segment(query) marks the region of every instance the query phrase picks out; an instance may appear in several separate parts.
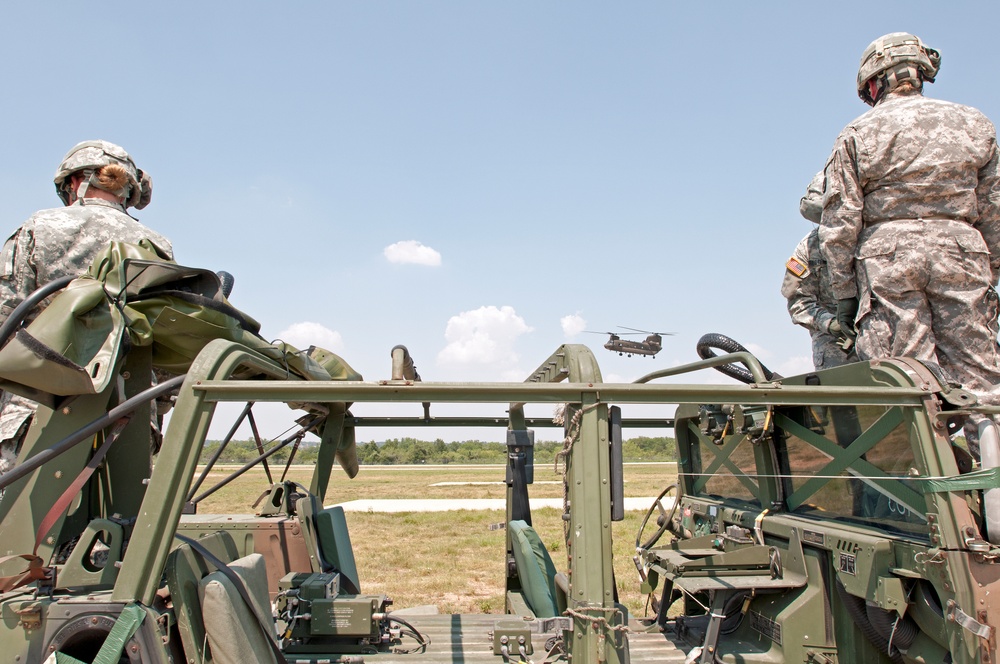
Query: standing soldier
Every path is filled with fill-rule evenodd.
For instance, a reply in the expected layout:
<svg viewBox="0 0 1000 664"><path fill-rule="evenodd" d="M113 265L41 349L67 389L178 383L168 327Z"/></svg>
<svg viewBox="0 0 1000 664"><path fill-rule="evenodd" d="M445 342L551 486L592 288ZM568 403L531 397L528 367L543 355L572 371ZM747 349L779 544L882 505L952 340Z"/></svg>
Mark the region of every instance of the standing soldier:
<svg viewBox="0 0 1000 664"><path fill-rule="evenodd" d="M167 239L144 226L125 212L130 206L140 210L149 203L152 190L149 176L137 168L127 152L115 144L100 140L82 142L70 150L59 165L54 180L57 193L66 207L42 210L34 214L8 239L0 252L0 323L5 321L16 306L39 287L62 277L80 275L87 270L96 254L113 241L136 243L144 239L150 241L166 259L172 259L172 247ZM0 398L0 474L12 468L37 404L19 396L4 392Z"/></svg>
<svg viewBox="0 0 1000 664"><path fill-rule="evenodd" d="M838 320L846 335L857 335L857 352L861 360L902 355L939 364L952 380L978 392L1000 382L1000 357L997 345L997 295L993 287L1000 272L1000 194L995 126L975 108L922 97L923 82L933 82L940 66L940 54L908 33L892 33L875 40L863 53L857 79L858 96L873 108L842 130L825 169L826 187L820 232L821 246L830 270Z"/></svg>
<svg viewBox="0 0 1000 664"><path fill-rule="evenodd" d="M833 294L829 272L820 248L819 231L818 225L799 243L793 255L788 261L781 289L782 295L786 298L788 310L793 322L809 330L812 341L813 364L817 370L834 367L857 361L853 349L848 353L837 342L843 335L836 315L837 301ZM824 175L822 171L813 178L800 202L800 213L808 220L819 225L823 207Z"/></svg>

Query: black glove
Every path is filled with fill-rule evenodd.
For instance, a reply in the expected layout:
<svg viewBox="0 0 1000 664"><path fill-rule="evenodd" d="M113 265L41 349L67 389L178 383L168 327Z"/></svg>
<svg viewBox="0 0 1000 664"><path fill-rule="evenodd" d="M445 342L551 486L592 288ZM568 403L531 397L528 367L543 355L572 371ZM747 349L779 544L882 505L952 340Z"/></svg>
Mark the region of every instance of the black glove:
<svg viewBox="0 0 1000 664"><path fill-rule="evenodd" d="M855 326L855 319L857 315L859 307L859 299L856 297L837 300L837 321L840 325L842 333L847 337L852 340L856 338L857 334Z"/></svg>

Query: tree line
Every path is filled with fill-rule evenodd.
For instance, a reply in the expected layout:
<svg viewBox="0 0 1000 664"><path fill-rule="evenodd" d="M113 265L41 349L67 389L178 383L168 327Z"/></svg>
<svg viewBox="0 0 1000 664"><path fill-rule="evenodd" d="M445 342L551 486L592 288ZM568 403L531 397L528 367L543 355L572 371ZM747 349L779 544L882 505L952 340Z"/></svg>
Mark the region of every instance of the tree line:
<svg viewBox="0 0 1000 664"><path fill-rule="evenodd" d="M405 437L381 442L371 441L357 444L358 461L363 465L433 464L506 464L506 444L493 441L468 440L459 442L426 441ZM641 436L623 441L623 457L626 462L655 461L676 461L676 446L674 438ZM253 440L233 441L229 443L218 459L222 463L247 463L260 455ZM553 463L556 455L563 447L562 441L537 441L534 446L534 460L536 464ZM315 464L320 449L316 443L299 446L295 453L294 464ZM221 444L218 440L205 443L200 462L205 463L217 453ZM288 446L268 458L272 464L286 464L293 447Z"/></svg>

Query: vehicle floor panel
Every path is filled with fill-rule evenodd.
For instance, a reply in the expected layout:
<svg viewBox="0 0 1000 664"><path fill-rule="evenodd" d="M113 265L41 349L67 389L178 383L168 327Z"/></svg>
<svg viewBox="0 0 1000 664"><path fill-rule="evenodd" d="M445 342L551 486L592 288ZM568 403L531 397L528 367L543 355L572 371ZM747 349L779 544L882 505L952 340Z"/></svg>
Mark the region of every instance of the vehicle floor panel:
<svg viewBox="0 0 1000 664"><path fill-rule="evenodd" d="M425 651L406 653L381 652L362 655L365 661L378 663L437 664L444 662L462 662L468 664L495 663L503 660L493 653L492 632L498 622L509 622L518 618L501 614L421 615L400 614L400 617L431 640ZM685 658L684 651L668 636L661 633L644 633L645 626L634 620L629 635L631 664L646 662L681 663ZM534 652L530 659L539 660L544 657L545 642L555 633L531 634ZM314 655L287 653L289 663L319 661L322 657ZM417 644L407 637L397 648L410 649Z"/></svg>

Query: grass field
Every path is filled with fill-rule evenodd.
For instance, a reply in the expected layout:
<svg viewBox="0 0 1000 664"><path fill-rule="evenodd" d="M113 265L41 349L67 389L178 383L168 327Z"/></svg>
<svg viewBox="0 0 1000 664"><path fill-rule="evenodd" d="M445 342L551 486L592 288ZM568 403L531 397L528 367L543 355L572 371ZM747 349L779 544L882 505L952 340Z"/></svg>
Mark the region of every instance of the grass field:
<svg viewBox="0 0 1000 664"><path fill-rule="evenodd" d="M443 613L502 613L504 609L504 530L490 530L490 526L504 521L503 511L460 510L449 512L406 512L402 513L348 512L347 517L364 593L383 593L392 598L396 609L433 603ZM359 499L443 498L460 499L505 497L504 466L445 466L423 467L364 466L353 481L342 474L334 474L326 501L327 505ZM638 593L639 580L632 558L637 529L644 513L627 511L625 520L613 524L615 573L620 599L633 614L643 615L646 598ZM257 469L200 502L199 513L246 513L268 483L262 470ZM630 498L655 496L676 478L674 464L630 464L625 467L625 495ZM560 510L547 508L532 510L533 523L559 569L567 568ZM557 498L563 496L561 479L550 466L535 466L535 483L529 489L531 497ZM286 478L309 486L311 467L291 467ZM211 473L208 482L222 478L223 473ZM271 468L276 481L283 470Z"/></svg>

